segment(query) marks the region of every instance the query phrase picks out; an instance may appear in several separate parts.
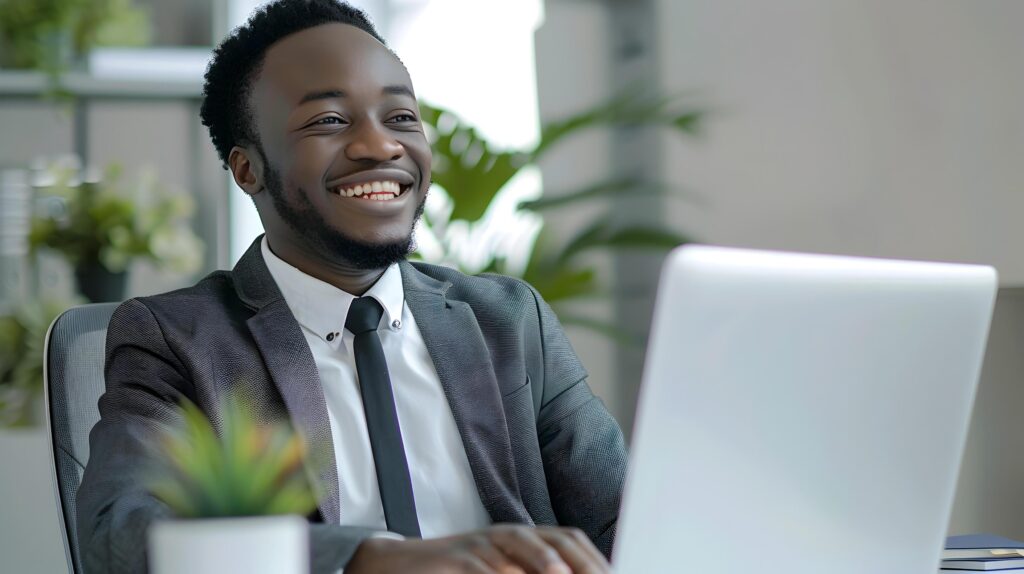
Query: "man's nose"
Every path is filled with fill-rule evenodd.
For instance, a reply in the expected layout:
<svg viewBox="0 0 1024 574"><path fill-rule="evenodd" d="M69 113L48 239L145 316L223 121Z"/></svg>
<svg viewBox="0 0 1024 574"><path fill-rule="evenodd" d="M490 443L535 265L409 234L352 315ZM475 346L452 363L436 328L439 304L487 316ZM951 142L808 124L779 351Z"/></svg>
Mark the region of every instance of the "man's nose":
<svg viewBox="0 0 1024 574"><path fill-rule="evenodd" d="M404 147L388 132L386 127L371 121L366 121L356 128L349 143L346 147L346 156L351 160L395 161L404 155Z"/></svg>

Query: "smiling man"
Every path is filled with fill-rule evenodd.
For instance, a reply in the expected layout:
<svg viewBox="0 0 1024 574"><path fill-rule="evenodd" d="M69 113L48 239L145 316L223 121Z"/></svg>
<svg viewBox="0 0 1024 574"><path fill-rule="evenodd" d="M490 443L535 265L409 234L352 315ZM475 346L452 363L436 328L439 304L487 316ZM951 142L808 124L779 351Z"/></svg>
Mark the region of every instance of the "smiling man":
<svg viewBox="0 0 1024 574"><path fill-rule="evenodd" d="M90 458L78 496L79 543L86 572L139 572L145 570L145 529L170 512L147 492L139 478L156 428L175 422L177 404L189 399L217 421L217 403L230 389L245 395L261 419L287 419L306 436L323 491L309 529L315 571L561 573L605 572L615 532L626 453L619 427L587 386L586 375L549 307L523 281L499 276L468 277L450 269L405 261L430 185L431 156L409 74L360 11L332 0L281 0L265 6L218 47L207 72L202 117L219 154L238 186L254 200L266 231L229 272L215 272L190 289L127 301L115 311L107 335L106 392L100 401L101 419L90 436Z"/></svg>

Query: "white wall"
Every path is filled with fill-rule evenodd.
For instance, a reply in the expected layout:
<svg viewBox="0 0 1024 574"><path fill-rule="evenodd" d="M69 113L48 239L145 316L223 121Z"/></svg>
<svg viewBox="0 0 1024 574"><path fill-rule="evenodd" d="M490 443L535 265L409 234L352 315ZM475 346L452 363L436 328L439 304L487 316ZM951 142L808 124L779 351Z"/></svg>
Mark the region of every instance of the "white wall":
<svg viewBox="0 0 1024 574"><path fill-rule="evenodd" d="M571 0L546 0L544 22L535 34L537 86L541 122L558 120L605 102L611 95L608 30L611 24L609 10L598 2L582 2ZM609 160L613 147L609 129L596 129L581 137L572 138L549 151L540 162L546 196L553 196L607 179L612 175ZM616 350L614 344L605 336L580 327L566 326L566 332L589 376L589 384L617 419L627 425L633 418L628 406L619 399L620 382L616 377ZM608 208L604 201L546 213L548 231L561 241L567 240ZM596 299L576 302L568 309L573 313L607 322L614 321L614 309L611 300ZM611 257L599 256L593 262L607 275L612 265Z"/></svg>
<svg viewBox="0 0 1024 574"><path fill-rule="evenodd" d="M0 571L13 573L62 574L69 571L61 531L60 518L50 457L49 438L43 426L26 429L12 429L0 428L0 455L3 461L0 471Z"/></svg>
<svg viewBox="0 0 1024 574"><path fill-rule="evenodd" d="M680 203L669 213L672 220L709 243L896 257L984 262L998 266L1004 285L1024 283L1024 226L1017 224L1024 212L1024 32L1024 3L1017 0L875 0L822 2L818 0L661 0L662 83L667 92L696 89L713 110L705 140L691 143L666 138L666 178L683 183L703 196L704 206Z"/></svg>
<svg viewBox="0 0 1024 574"><path fill-rule="evenodd" d="M1020 351L1024 344L1024 288L1001 289L998 298L974 409L949 529L951 534L992 532L1024 541L1024 418L1020 415L1024 402L1024 356Z"/></svg>
<svg viewBox="0 0 1024 574"><path fill-rule="evenodd" d="M713 109L705 139L693 143L666 139L665 177L684 184L703 196L704 205L679 204L670 211L671 220L710 243L881 256L983 262L998 267L1003 285L1024 284L1024 225L1024 148L1024 1L878 0L820 2L816 0L661 0L662 85L669 92L692 90ZM1019 447L1024 438L1024 383L1019 349L1024 348L1024 299L1017 289L1000 294L950 528L955 533L990 531L1024 538L1024 455Z"/></svg>

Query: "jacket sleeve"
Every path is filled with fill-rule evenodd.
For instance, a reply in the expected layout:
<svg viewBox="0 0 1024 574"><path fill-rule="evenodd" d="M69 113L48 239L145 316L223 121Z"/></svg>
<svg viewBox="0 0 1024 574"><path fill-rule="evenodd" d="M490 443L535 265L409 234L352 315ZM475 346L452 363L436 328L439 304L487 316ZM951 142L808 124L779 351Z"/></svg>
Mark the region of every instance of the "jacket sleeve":
<svg viewBox="0 0 1024 574"><path fill-rule="evenodd" d="M149 460L152 442L156 432L180 421L177 406L185 398L196 403L195 390L184 366L167 343L159 323L147 306L139 300L128 300L115 311L108 326L105 374L106 391L99 401L100 420L90 433L90 455L77 496L76 520L81 561L86 573L138 573L147 571L146 547L148 527L156 520L172 518L170 510L146 491L143 475ZM310 524L311 563L314 572L336 572L346 564L362 541L375 533L370 529L338 525Z"/></svg>
<svg viewBox="0 0 1024 574"><path fill-rule="evenodd" d="M550 498L559 525L579 527L606 557L610 557L614 539L626 467L626 447L619 425L606 409L601 399L593 395L586 380L586 374L553 312L535 291L539 314L544 366L544 386L537 423L538 434Z"/></svg>
<svg viewBox="0 0 1024 574"><path fill-rule="evenodd" d="M142 572L146 570L145 551L147 528L153 520L171 516L168 508L148 494L142 483L151 437L161 426L176 424L178 418L176 406L185 396L193 401L191 385L182 375L182 368L166 344L155 318L145 305L136 300L130 300L118 307L112 317L107 330L105 378L106 391L99 401L100 420L91 430L89 459L77 495L77 513L76 520L81 559L85 572Z"/></svg>

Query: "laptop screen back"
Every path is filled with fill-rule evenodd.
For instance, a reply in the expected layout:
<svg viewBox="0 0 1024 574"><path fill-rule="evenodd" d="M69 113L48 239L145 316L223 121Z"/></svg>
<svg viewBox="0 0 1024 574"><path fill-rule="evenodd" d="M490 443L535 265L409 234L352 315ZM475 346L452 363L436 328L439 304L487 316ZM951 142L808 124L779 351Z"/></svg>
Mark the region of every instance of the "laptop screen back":
<svg viewBox="0 0 1024 574"><path fill-rule="evenodd" d="M661 279L638 408L629 469L613 563L617 572L765 572L850 574L935 571L944 536L990 320L996 286L995 270L987 267L764 252L686 245L669 256Z"/></svg>

